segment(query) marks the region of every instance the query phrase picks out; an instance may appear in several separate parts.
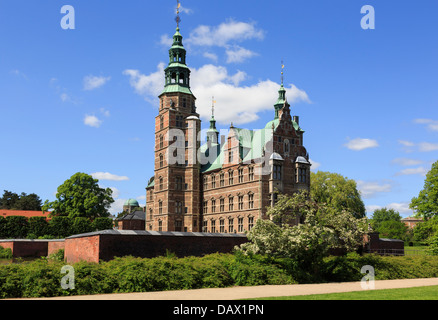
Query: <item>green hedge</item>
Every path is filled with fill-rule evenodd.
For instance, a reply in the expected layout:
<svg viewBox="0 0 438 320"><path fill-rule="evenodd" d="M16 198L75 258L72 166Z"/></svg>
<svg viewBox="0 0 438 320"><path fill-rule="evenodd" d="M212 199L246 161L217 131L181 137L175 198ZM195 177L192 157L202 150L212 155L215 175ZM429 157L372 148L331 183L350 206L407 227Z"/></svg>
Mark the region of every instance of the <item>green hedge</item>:
<svg viewBox="0 0 438 320"><path fill-rule="evenodd" d="M429 277L438 277L438 257L429 256L407 257L383 257L371 255L360 256L354 253L343 257L327 257L316 271L301 270L298 263L290 259L276 259L260 256L249 257L237 254L213 254L202 257L194 257L178 258L170 256L149 259L130 257L117 258L108 262L95 263L81 262L73 264L75 275L75 289L63 290L60 284L61 278L66 275L59 272L65 263L56 259L42 259L30 262L0 266L0 298L25 297L47 297L51 296L138 292L222 287L262 285L273 285L318 282L360 281L364 275L359 272L363 265L374 266L376 279L424 278Z"/></svg>
<svg viewBox="0 0 438 320"><path fill-rule="evenodd" d="M21 239L25 238L29 239L44 238L64 238L74 234L85 233L100 230L110 229L113 227L113 223L112 219L104 217L97 218L93 221L82 217L71 218L63 216L54 217L47 222L45 217L34 217L28 218L21 216L9 216L5 218L0 216L0 239Z"/></svg>

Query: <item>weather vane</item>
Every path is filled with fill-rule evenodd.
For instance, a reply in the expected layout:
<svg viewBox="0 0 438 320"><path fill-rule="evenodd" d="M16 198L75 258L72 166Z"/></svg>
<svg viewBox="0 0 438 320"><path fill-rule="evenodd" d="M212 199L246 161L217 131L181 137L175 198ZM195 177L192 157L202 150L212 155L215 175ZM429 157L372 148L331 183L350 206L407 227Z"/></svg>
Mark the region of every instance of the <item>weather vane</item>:
<svg viewBox="0 0 438 320"><path fill-rule="evenodd" d="M212 117L214 117L214 110L216 101L214 99L214 95L212 98Z"/></svg>
<svg viewBox="0 0 438 320"><path fill-rule="evenodd" d="M177 12L176 10L177 15L175 19L175 20L177 24L177 28L179 28L179 24L181 21L181 19L179 15L179 9L181 5L179 1L180 0L177 0Z"/></svg>
<svg viewBox="0 0 438 320"><path fill-rule="evenodd" d="M284 76L284 71L283 73L284 68L283 59L281 62L281 83L283 86Z"/></svg>

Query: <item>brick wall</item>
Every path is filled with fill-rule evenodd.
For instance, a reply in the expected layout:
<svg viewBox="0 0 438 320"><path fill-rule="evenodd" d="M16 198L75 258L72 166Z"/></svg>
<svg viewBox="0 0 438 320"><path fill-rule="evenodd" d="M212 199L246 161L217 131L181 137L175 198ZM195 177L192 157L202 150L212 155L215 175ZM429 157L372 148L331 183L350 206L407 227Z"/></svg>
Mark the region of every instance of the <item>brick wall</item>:
<svg viewBox="0 0 438 320"><path fill-rule="evenodd" d="M67 263L74 263L83 260L93 262L97 262L101 260L107 261L117 257L130 255L138 257L150 258L166 254L166 250L175 253L178 257L191 256L200 256L216 252L225 253L231 252L234 246L247 242L246 236L240 235L181 232L133 231L122 230L105 230L87 234L75 235L66 239L65 250L65 255Z"/></svg>
<svg viewBox="0 0 438 320"><path fill-rule="evenodd" d="M14 239L9 240L0 240L0 246L11 249L14 257L36 257L47 256L59 250L64 248L64 240L40 240Z"/></svg>

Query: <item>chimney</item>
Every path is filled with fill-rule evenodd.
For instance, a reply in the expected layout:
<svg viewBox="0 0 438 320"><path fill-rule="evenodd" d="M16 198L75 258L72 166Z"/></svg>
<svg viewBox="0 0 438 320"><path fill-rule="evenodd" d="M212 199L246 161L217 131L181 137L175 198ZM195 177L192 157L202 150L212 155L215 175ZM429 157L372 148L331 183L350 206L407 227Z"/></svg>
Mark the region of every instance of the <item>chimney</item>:
<svg viewBox="0 0 438 320"><path fill-rule="evenodd" d="M293 116L293 121L297 123L299 126L299 116Z"/></svg>

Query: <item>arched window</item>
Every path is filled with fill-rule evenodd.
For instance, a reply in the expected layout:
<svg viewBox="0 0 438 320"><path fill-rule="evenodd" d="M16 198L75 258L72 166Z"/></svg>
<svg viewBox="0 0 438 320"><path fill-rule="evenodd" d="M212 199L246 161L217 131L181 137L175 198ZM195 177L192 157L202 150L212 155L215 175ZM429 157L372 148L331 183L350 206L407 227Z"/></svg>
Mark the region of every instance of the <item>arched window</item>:
<svg viewBox="0 0 438 320"><path fill-rule="evenodd" d="M162 130L164 126L164 118L162 115L160 118L160 130Z"/></svg>
<svg viewBox="0 0 438 320"><path fill-rule="evenodd" d="M159 148L162 149L164 145L164 139L162 135L160 135L159 138Z"/></svg>
<svg viewBox="0 0 438 320"><path fill-rule="evenodd" d="M284 144L284 151L285 153L289 153L290 149L290 144L288 139L285 139Z"/></svg>
<svg viewBox="0 0 438 320"><path fill-rule="evenodd" d="M162 154L160 154L159 157L159 168L162 168L164 165L164 158Z"/></svg>
<svg viewBox="0 0 438 320"><path fill-rule="evenodd" d="M159 190L163 190L163 178L161 177L159 177Z"/></svg>

